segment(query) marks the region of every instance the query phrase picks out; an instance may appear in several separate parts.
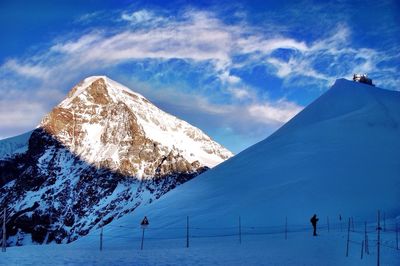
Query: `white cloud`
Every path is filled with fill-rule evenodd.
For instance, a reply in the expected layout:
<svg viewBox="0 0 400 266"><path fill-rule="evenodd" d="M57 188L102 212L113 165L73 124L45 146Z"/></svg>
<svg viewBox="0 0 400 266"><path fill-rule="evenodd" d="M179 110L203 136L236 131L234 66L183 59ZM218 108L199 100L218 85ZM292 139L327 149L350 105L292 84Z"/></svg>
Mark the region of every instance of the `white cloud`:
<svg viewBox="0 0 400 266"><path fill-rule="evenodd" d="M254 104L248 106L248 111L252 118L264 124L272 124L270 123L282 124L286 122L296 115L300 111L304 108L288 101L281 100L274 103L267 102Z"/></svg>
<svg viewBox="0 0 400 266"><path fill-rule="evenodd" d="M265 36L260 36L254 35L246 38L240 39L238 41L238 45L243 53L260 52L264 54L269 54L274 51L278 49L290 49L297 50L301 52L305 52L309 49L307 45L303 42L296 41L295 39L289 38L279 37L275 37L267 40Z"/></svg>
<svg viewBox="0 0 400 266"><path fill-rule="evenodd" d="M84 35L77 40L75 41L68 41L65 43L60 43L55 45L51 47L51 51L68 54L72 54L81 52L82 51L90 50L91 46L96 44L96 43L99 39L99 33L94 32L89 34Z"/></svg>
<svg viewBox="0 0 400 266"><path fill-rule="evenodd" d="M18 125L21 127L27 127L25 126L31 127L34 122L38 123L44 113L45 108L42 104L38 102L34 102L24 101L25 102L17 101L10 102L8 101L0 100L0 123L3 128L14 127ZM9 108L12 106L12 109Z"/></svg>
<svg viewBox="0 0 400 266"><path fill-rule="evenodd" d="M228 88L228 90L235 98L240 99L247 99L255 97L253 96L252 96L248 89L244 88L237 88L232 87Z"/></svg>
<svg viewBox="0 0 400 266"><path fill-rule="evenodd" d="M154 13L144 9L129 13L124 13L121 15L121 19L132 23L140 23L147 22L153 20L157 18Z"/></svg>
<svg viewBox="0 0 400 266"><path fill-rule="evenodd" d="M130 60L157 59L180 59L198 61L211 61L215 67L215 73L222 82L233 85L243 82L240 77L231 74L231 69L240 65L233 63L233 57L239 55L249 55L248 60L240 64L250 67L254 64L264 64L275 71L276 76L285 80L289 80L295 77L305 77L321 80L326 86L336 78L350 75L354 72L370 72L376 70L383 54L374 50L365 48L352 48L349 41L350 29L344 25L340 25L324 38L318 39L310 43L283 36L271 36L263 34L259 29L245 24L235 25L227 25L210 13L197 11L188 11L182 17L173 19L156 16L153 12L146 10L140 10L129 14L125 12L121 15L124 19L138 23L153 20L163 21L150 27L129 29L123 27L110 32L105 30L97 29L76 38L59 42L53 45L48 52L44 51L28 62L16 59L10 60L0 67L20 74L45 79L59 73L97 67L101 65L114 66ZM315 66L323 58L328 58L331 64L322 69ZM288 58L282 58L273 53L281 49L289 51ZM350 57L362 60L362 64L349 60L345 61L342 57Z"/></svg>
<svg viewBox="0 0 400 266"><path fill-rule="evenodd" d="M222 71L219 75L219 77L223 83L224 82L233 85L240 83L241 81L240 77L230 74L229 71Z"/></svg>
<svg viewBox="0 0 400 266"><path fill-rule="evenodd" d="M330 77L319 72L311 67L311 62L306 59L301 59L291 58L288 62L274 58L270 58L266 61L276 68L276 75L281 78L287 78L289 79L298 76L302 76L314 79L322 80L327 81L331 81L336 78Z"/></svg>
<svg viewBox="0 0 400 266"><path fill-rule="evenodd" d="M202 95L178 91L172 88L166 88L161 91L155 91L143 84L133 79L129 82L141 88L141 92L154 101L164 106L172 106L189 114L194 113L198 119L200 117L200 124L203 128L210 127L228 127L242 134L253 135L260 139L266 136L266 132L270 132L276 129L301 111L304 107L296 104L285 99L280 99L275 101L267 99L261 100L252 95L250 89L244 90L237 89L236 93L238 98L243 98L250 99L250 101L235 103L213 103L209 97Z"/></svg>
<svg viewBox="0 0 400 266"><path fill-rule="evenodd" d="M103 11L95 11L97 12L88 13L81 16L77 18L74 22L74 23L79 24L87 24L91 22L95 21L95 20L105 16L105 12Z"/></svg>
<svg viewBox="0 0 400 266"><path fill-rule="evenodd" d="M354 72L374 72L381 82L393 87L399 83L392 76L398 72L398 67L386 68L379 72L377 65L389 57L384 51L377 51L366 47L356 48L352 47L350 42L351 32L347 26L342 24L312 41L297 40L282 33L271 35L256 27L248 25L244 20L237 24L226 24L213 13L190 10L176 17L164 17L148 10L139 10L131 13L125 12L117 17L130 24L112 29L96 28L71 38L55 40L49 49L44 49L28 58L17 58L6 61L0 68L0 82L19 80L12 87L18 89L29 87L31 82L26 77L38 79L39 85L35 90L48 92L48 88L64 88L65 84L71 85L83 77L84 73L100 73L105 69L111 69L123 63L151 59L161 60L180 59L189 62L208 62L214 66L213 75L219 78L222 93L230 93L232 100L227 104L210 104L211 95L194 92L195 102L170 100L174 104L183 104L182 108L191 108L223 117L228 122L237 126L238 121L249 124L253 123L263 127L283 123L299 111L302 107L284 100L258 102L256 93L233 69L250 69L256 65L264 65L273 74L282 79L287 85L292 80L299 77L326 87L337 77L349 77ZM11 104L16 104L24 112L43 114L48 107L40 107L41 98L37 96L30 99L32 105L28 108L21 107L28 100L16 97L7 102L2 102L1 125L7 124L6 117L13 117ZM24 125L29 121L38 120L31 115L26 120L14 119ZM288 52L287 57L282 57L275 53L281 50ZM240 63L234 62L237 56L245 58ZM326 61L324 67L315 66L324 60ZM0 87L0 93L4 93L5 87ZM91 19L97 14L93 14L87 19ZM61 95L53 98L61 99Z"/></svg>
<svg viewBox="0 0 400 266"><path fill-rule="evenodd" d="M12 59L7 61L1 66L1 70L5 70L16 73L23 76L28 77L32 77L40 79L44 79L48 78L48 75L50 71L47 67L44 67L37 63L36 64L22 63L21 63L16 60Z"/></svg>
<svg viewBox="0 0 400 266"><path fill-rule="evenodd" d="M221 71L230 64L230 46L233 41L231 32L224 29L222 24L215 24L215 20L203 15L195 14L183 22L170 22L158 27L152 29L124 30L110 35L106 32L96 31L83 35L77 39L55 44L51 49L52 52L59 52L59 59L65 62L64 66L76 68L88 65L94 63L118 64L127 60L133 60L149 58L166 59L178 58L199 61L209 60L215 62L215 66ZM237 80L237 77L227 76L232 81Z"/></svg>

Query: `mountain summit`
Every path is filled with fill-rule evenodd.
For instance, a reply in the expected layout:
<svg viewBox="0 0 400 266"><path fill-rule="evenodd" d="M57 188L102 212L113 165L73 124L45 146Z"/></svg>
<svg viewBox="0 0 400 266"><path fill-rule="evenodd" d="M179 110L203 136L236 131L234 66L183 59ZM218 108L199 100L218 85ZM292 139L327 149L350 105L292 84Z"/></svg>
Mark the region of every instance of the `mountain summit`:
<svg viewBox="0 0 400 266"><path fill-rule="evenodd" d="M86 79L71 90L67 98L56 107L41 122L40 127L50 134L87 162L99 167L104 167L139 178L150 178L176 170L180 172L195 170L200 166L213 167L232 156L230 152L212 140L200 130L181 120L164 112L152 104L140 94L133 92L126 87L104 76L93 76ZM174 159L174 165L167 165L165 158Z"/></svg>
<svg viewBox="0 0 400 266"><path fill-rule="evenodd" d="M212 140L200 130L181 120L160 110L141 95L104 76L94 76L85 79L71 90L66 98L49 113L32 133L1 141L0 146L6 149L0 158L0 208L7 207L9 216L7 223L10 245L20 245L31 240L38 243L70 242L86 234L96 225L105 224L134 210L140 205L152 202L170 190L232 156L231 152Z"/></svg>

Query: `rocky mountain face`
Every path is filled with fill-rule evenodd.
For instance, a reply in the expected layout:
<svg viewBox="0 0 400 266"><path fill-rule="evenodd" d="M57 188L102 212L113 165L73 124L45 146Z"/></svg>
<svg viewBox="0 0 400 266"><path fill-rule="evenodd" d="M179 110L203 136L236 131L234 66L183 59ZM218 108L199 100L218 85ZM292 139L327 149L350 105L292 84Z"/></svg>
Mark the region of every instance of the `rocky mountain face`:
<svg viewBox="0 0 400 266"><path fill-rule="evenodd" d="M10 155L11 147L7 146L7 157L0 158L0 206L7 209L8 245L21 245L33 241L39 243L67 243L87 234L92 228L109 222L135 210L139 205L151 203L172 189L232 156L230 152L212 140L200 130L181 120L160 110L141 95L106 77L98 76L85 79L70 91L67 98L52 110L31 134L25 150L18 146L19 152Z"/></svg>

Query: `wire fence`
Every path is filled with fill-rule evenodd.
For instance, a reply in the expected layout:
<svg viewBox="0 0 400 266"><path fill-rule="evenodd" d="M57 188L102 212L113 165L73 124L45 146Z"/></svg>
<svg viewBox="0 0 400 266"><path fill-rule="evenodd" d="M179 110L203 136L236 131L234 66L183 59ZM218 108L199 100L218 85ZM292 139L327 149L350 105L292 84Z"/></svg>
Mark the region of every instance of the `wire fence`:
<svg viewBox="0 0 400 266"><path fill-rule="evenodd" d="M280 225L256 225L242 224L239 216L239 222L235 221L236 225L228 226L203 226L191 225L187 216L186 225L182 222L181 226L169 226L165 227L159 226L132 226L107 224L99 228L101 232L91 233L83 238L93 239L92 243L99 243L100 250L103 250L103 242L113 241L114 243L120 241L128 243L141 243L140 248L144 250L144 241L152 240L155 241L164 240L168 241L179 240L177 244L188 248L197 239L210 239L209 242L216 242L212 239L221 238L227 238L238 243L242 244L242 237L249 236L263 236L267 235L288 240L294 234L308 232L312 235L312 228L310 224L294 224L288 223L288 218ZM318 224L318 232L325 234L332 232L346 239L342 241L346 246L346 256L360 252L360 258L369 255L377 256L379 262L380 248L390 250L400 255L399 240L399 225L395 220L385 221L382 226L379 219L377 222L355 221L353 217L349 217L346 222L343 218L335 222L331 222L328 216L325 221L320 220ZM248 238L243 241L252 241Z"/></svg>
<svg viewBox="0 0 400 266"><path fill-rule="evenodd" d="M174 240L185 239L189 242L189 239L214 238L219 238L230 237L235 239L234 241L242 242L242 237L247 236L253 236L272 235L285 237L285 239L290 238L291 234L303 232L312 232L310 224L287 224L287 221L285 225L276 226L262 225L255 226L238 224L237 226L217 227L204 227L185 225L187 226L157 227L153 227L149 226L144 228L136 227L109 225L104 227L124 229L135 233L135 236L126 236L126 232L122 232L118 235L114 231L112 236L102 236L106 238L119 239L127 239L141 241L145 238L147 240ZM342 237L348 234L348 245L347 249L350 249L352 245L362 246L367 255L375 253L371 250L379 245L383 248L399 251L398 235L399 233L398 224L394 222L385 223L385 227L379 229L385 237L384 241L375 239L378 230L376 223L371 223L356 221L350 217L347 226L343 219L339 222L329 223L329 217L327 222L318 226L319 232L326 232L341 233ZM91 237L100 237L100 235L91 235ZM144 230L141 237L140 230ZM146 235L144 238L144 231L146 231Z"/></svg>

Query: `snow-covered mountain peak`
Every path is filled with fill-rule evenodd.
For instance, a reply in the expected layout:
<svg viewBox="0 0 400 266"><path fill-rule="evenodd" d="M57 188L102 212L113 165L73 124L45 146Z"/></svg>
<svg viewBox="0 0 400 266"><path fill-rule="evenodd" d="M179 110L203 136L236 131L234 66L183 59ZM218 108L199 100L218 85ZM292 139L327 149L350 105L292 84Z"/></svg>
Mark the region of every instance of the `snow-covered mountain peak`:
<svg viewBox="0 0 400 266"><path fill-rule="evenodd" d="M392 91L369 85L344 79L337 79L330 89L296 116L273 135L281 135L288 131L296 131L305 127L327 121L346 119L351 116L364 115L368 113L374 114L359 120L367 123L377 125L382 125L384 124L396 127L397 123L392 116L377 117L377 114L382 112L382 108L389 113L393 112L395 114L399 114L399 108L396 103L399 99L399 94ZM385 101L389 103L386 107L382 102ZM384 111L382 114L386 114Z"/></svg>
<svg viewBox="0 0 400 266"><path fill-rule="evenodd" d="M132 150L136 150L137 156L142 157L144 153L151 154L159 154L163 156L174 154L181 157L190 164L198 164L202 166L213 167L232 156L233 154L214 141L199 129L159 109L144 97L121 84L105 76L92 76L83 80L69 92L68 97L52 110L43 120L39 126L45 130L86 161L97 166L106 166L114 170L120 171L122 166L122 172L139 178L152 177L154 171L146 172L147 166L143 164L143 160L135 159Z"/></svg>
<svg viewBox="0 0 400 266"><path fill-rule="evenodd" d="M91 101L97 102L99 104L107 104L109 100L115 101L120 99L120 94L124 94L137 100L148 101L145 97L131 90L125 86L111 79L106 76L91 76L86 78L73 88L71 90L68 94L68 96L59 106L66 108L72 105L77 98L83 99L86 98L86 100Z"/></svg>
<svg viewBox="0 0 400 266"><path fill-rule="evenodd" d="M151 203L176 187L232 156L232 153L214 141L199 129L159 109L143 96L104 76L93 76L85 79L73 88L65 99L43 118L37 129L22 136L0 142L0 209L7 207L12 218L7 222L9 239L13 245L21 245L24 239L23 235L31 236L31 241L39 243L64 243L74 241L79 237L85 235L99 224L106 224L135 210L139 206Z"/></svg>

